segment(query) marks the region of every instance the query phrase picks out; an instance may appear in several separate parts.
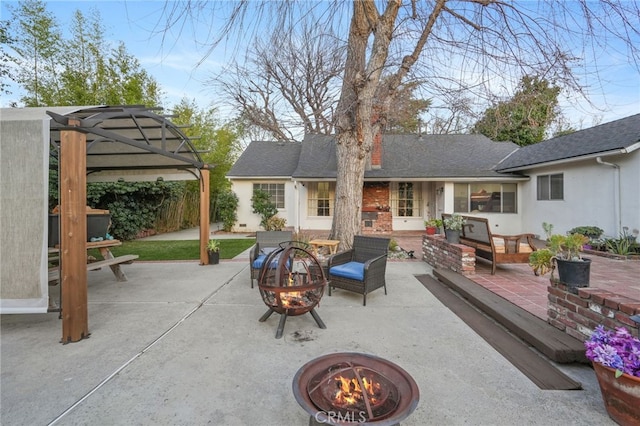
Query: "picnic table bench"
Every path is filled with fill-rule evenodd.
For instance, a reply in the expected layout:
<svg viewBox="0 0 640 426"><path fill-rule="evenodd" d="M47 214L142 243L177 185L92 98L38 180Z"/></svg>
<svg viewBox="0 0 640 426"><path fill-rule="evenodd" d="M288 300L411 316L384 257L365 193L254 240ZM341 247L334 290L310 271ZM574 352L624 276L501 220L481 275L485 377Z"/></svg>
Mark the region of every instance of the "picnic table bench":
<svg viewBox="0 0 640 426"><path fill-rule="evenodd" d="M103 267L109 266L114 274L117 281L121 282L128 281L126 276L120 267L121 264L129 264L140 256L130 254L115 257L109 248L123 244L118 240L102 240L104 241L87 242L87 249L97 248L104 259L87 263L87 271L97 270ZM59 281L60 277L60 272L59 267L55 267L48 270L48 279L49 283ZM49 254L54 254L60 249L56 248L49 248Z"/></svg>
<svg viewBox="0 0 640 426"><path fill-rule="evenodd" d="M461 232L460 239L460 243L474 248L476 252L475 256L492 262L492 269L491 274L495 275L497 264L503 264L528 263L530 253L536 250L533 240L536 236L531 233L527 233L512 235L505 235L495 234L491 232L488 219L484 218L469 216L463 216L465 223ZM442 214L443 220L452 215L448 214Z"/></svg>

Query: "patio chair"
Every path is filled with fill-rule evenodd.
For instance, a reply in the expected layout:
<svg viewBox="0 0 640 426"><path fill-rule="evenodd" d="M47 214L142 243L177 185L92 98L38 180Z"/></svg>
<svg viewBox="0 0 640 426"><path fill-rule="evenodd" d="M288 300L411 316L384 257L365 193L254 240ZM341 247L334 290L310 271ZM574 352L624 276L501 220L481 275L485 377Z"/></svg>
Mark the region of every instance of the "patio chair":
<svg viewBox="0 0 640 426"><path fill-rule="evenodd" d="M251 284L252 289L254 286L254 280L259 279L259 275L265 259L273 250L278 249L281 242L291 241L293 237L293 231L256 231L256 244L251 249L250 254Z"/></svg>
<svg viewBox="0 0 640 426"><path fill-rule="evenodd" d="M384 286L385 296L387 293L385 277L388 248L390 239L378 237L360 236L355 236L352 249L335 254L328 259L328 272L329 288L328 293L330 297L332 288L338 288L358 293L363 295L363 306L366 306L366 298L368 293Z"/></svg>

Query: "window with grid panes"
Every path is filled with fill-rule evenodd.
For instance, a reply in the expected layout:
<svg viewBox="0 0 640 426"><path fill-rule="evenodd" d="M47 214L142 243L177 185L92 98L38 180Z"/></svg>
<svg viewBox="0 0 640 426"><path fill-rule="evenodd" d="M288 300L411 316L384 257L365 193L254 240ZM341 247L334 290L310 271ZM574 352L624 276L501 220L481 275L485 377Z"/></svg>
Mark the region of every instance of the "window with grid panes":
<svg viewBox="0 0 640 426"><path fill-rule="evenodd" d="M284 183L253 183L253 190L261 190L270 194L270 201L275 204L277 209L283 209L285 206L284 187Z"/></svg>
<svg viewBox="0 0 640 426"><path fill-rule="evenodd" d="M394 216L403 217L422 217L422 211L421 186L419 182L392 182L391 193L391 206Z"/></svg>
<svg viewBox="0 0 640 426"><path fill-rule="evenodd" d="M335 184L332 182L310 182L308 185L308 216L333 216L333 207L335 192Z"/></svg>

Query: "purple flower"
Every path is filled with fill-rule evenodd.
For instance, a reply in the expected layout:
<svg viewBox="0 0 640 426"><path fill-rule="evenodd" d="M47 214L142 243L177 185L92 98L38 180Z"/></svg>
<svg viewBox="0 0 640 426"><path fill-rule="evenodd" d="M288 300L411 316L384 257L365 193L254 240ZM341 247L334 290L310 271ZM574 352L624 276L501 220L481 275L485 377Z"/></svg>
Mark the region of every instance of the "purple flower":
<svg viewBox="0 0 640 426"><path fill-rule="evenodd" d="M632 335L627 329L622 327L616 328L615 332L606 329L602 326L598 326L592 333L591 337L585 342L586 354L587 358L592 361L617 370L630 375L640 377L640 340Z"/></svg>

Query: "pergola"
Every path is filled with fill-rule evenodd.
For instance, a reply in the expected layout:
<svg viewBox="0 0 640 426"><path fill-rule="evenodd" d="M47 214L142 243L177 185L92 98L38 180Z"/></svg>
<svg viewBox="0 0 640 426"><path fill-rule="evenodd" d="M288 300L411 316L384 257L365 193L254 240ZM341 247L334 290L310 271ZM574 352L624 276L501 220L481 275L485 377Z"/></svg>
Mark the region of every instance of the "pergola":
<svg viewBox="0 0 640 426"><path fill-rule="evenodd" d="M29 143L39 144L39 135L45 139L52 155L57 155L59 160L60 220L60 281L63 297L61 302L63 326L62 340L65 344L88 337L86 246L86 183L115 181L200 180L200 263L207 264L206 246L209 235L209 165L203 163L199 153L180 128L152 109L137 105L126 106L2 109L2 142L0 146L3 166L0 175L2 179L2 222L0 226L1 238L3 255L0 259L3 271L0 283L0 313L43 312L42 299L48 296L46 272L46 231L41 224L46 224L48 184L45 171L32 169L33 179L23 169L29 167L4 167L17 153L27 157L36 151L34 165L46 154L48 167L48 149L30 150ZM33 197L32 204L20 202L20 189L10 185L13 180L19 186L20 175L28 187L36 180L33 191L26 190L25 201ZM33 268L39 264L39 280L34 280L33 274L25 274L24 266ZM37 232L29 233L26 228L34 225L38 216L41 220ZM22 214L14 209L38 210L33 214ZM44 197L44 203L38 203L38 193ZM16 279L26 285L12 286ZM33 288L34 281L38 281L39 292ZM39 192L39 185L45 185L44 191ZM20 227L25 227L25 233L20 233ZM6 284L11 288L2 292ZM23 268L14 267L23 263Z"/></svg>

